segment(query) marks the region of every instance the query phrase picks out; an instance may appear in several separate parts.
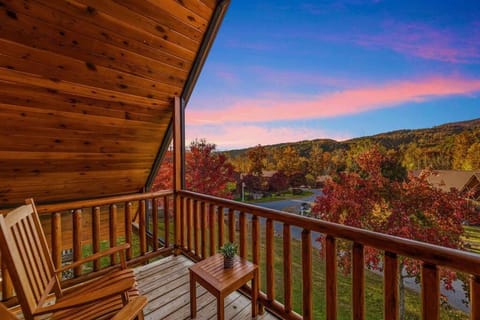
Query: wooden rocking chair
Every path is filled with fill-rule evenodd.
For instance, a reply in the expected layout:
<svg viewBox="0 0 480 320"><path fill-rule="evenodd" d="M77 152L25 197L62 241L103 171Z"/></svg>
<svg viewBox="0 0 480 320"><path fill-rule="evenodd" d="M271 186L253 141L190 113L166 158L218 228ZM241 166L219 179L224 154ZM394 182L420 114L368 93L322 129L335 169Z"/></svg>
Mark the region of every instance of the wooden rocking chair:
<svg viewBox="0 0 480 320"><path fill-rule="evenodd" d="M2 257L7 262L7 269L12 279L15 291L25 319L34 319L42 315L48 315L53 319L111 319L118 320L139 318L143 320L143 308L146 303L146 298L139 295L133 270L126 267L125 252L128 244L97 253L82 260L74 262L65 267L55 270L54 266L33 200L29 199L26 204L8 213L5 217L0 214L0 246ZM120 254L121 270L114 271L69 290L61 289L59 276L64 271L114 253Z"/></svg>

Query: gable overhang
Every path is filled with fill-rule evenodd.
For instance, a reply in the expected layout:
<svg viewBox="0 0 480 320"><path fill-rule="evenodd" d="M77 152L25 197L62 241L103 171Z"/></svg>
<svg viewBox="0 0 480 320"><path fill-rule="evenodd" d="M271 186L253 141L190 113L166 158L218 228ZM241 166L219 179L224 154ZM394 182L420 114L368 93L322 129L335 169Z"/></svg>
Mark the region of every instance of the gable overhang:
<svg viewBox="0 0 480 320"><path fill-rule="evenodd" d="M229 4L229 0L96 1L92 0L65 1L51 0L32 1L7 1L0 6L0 120L0 208L12 207L23 203L25 198L33 198L40 204L89 199L140 192L150 188L158 167L172 139L172 121L174 114L174 100L180 100L183 109L190 97Z"/></svg>

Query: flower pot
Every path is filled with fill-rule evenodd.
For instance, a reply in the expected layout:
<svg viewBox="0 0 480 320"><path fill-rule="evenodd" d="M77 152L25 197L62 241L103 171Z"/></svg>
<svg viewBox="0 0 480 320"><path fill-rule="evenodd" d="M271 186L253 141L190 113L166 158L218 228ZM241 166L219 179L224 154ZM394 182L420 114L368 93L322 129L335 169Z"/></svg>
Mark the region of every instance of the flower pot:
<svg viewBox="0 0 480 320"><path fill-rule="evenodd" d="M227 269L232 268L234 263L234 257L224 257L224 268Z"/></svg>

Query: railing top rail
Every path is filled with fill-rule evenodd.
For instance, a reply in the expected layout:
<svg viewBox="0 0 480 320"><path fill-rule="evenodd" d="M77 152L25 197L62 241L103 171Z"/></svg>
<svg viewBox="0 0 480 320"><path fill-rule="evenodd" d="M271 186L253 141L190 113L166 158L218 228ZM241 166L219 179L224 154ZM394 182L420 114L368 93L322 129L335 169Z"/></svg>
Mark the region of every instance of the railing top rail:
<svg viewBox="0 0 480 320"><path fill-rule="evenodd" d="M480 255L464 251L453 249L418 241L403 238L330 222L297 215L277 210L260 207L257 206L183 190L178 193L183 196L189 197L252 214L261 217L281 222L286 224L321 233L363 244L377 249L420 260L432 264L448 267L475 275L480 276Z"/></svg>
<svg viewBox="0 0 480 320"><path fill-rule="evenodd" d="M39 214L44 214L63 211L72 209L76 209L106 205L130 201L133 201L165 196L172 195L174 191L168 190L162 191L143 193L137 193L118 196L107 197L87 200L74 201L55 204L43 205L37 206L37 210Z"/></svg>

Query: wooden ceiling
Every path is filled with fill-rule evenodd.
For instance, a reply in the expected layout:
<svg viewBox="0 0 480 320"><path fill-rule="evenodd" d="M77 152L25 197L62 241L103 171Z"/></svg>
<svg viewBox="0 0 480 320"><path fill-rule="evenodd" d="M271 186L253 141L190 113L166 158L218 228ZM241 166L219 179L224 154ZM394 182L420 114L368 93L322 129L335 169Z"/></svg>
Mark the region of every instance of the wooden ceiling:
<svg viewBox="0 0 480 320"><path fill-rule="evenodd" d="M226 8L225 1L203 0L40 0L32 1L0 0L0 207L8 207L23 203L25 198L33 197L37 202L44 203L136 192L144 188L159 152L169 141L166 137L173 113L173 96L185 96L186 87L194 84Z"/></svg>

